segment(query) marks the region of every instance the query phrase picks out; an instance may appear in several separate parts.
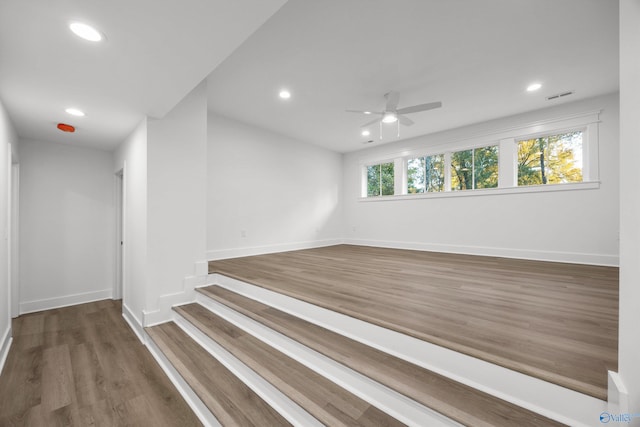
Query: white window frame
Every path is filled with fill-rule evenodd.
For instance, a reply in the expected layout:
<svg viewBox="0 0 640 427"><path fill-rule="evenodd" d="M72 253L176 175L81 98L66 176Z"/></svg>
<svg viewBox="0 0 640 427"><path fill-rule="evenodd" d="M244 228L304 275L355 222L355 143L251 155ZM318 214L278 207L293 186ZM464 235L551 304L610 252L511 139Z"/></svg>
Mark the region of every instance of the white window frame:
<svg viewBox="0 0 640 427"><path fill-rule="evenodd" d="M393 197L402 193L398 192L398 164L400 164L400 168L402 168L402 164L401 159L395 158L387 158L387 159L372 161L364 163L361 163L361 198L368 199L377 199L382 198ZM388 195L368 196L368 167L383 164L388 163L394 163L394 195ZM406 165L404 175L406 180Z"/></svg>
<svg viewBox="0 0 640 427"><path fill-rule="evenodd" d="M446 141L433 145L429 149L419 148L386 155L378 158L371 158L361 163L361 201L388 200L402 200L447 197L463 197L488 195L594 189L599 188L599 116L601 110L541 121L521 126L504 129L467 139ZM547 184L524 186L517 186L517 151L518 141L539 137L577 131L583 131L583 181L575 183ZM451 154L455 152L486 147L498 144L498 187L494 188L451 191ZM443 154L445 158L445 186L443 192L428 192L412 194L407 194L407 169L408 159ZM372 165L394 162L394 195L367 197L367 167Z"/></svg>

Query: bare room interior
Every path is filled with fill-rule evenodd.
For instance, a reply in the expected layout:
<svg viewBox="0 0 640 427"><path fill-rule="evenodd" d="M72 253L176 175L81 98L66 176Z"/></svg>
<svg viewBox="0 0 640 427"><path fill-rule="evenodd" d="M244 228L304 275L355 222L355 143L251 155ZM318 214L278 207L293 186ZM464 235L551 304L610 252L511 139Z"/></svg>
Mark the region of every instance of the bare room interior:
<svg viewBox="0 0 640 427"><path fill-rule="evenodd" d="M205 426L583 426L640 425L640 195L636 189L640 125L640 4L638 0L451 1L287 0L83 1L0 1L0 221L4 235L0 258L0 426L98 425Z"/></svg>

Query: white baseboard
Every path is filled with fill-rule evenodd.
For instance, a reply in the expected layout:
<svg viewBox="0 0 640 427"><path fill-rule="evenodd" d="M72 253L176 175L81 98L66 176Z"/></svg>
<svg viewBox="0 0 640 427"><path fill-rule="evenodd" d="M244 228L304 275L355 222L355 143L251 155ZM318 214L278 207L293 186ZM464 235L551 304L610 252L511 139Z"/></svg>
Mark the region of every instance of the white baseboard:
<svg viewBox="0 0 640 427"><path fill-rule="evenodd" d="M608 266L619 267L619 255L613 255L564 252L489 247L457 245L440 244L417 242L384 241L378 240L355 239L345 239L343 243L352 245L380 247L398 249L418 250L423 251L475 255L532 260L593 265Z"/></svg>
<svg viewBox="0 0 640 427"><path fill-rule="evenodd" d="M155 309L149 310L143 310L143 325L146 327L164 323L172 319L172 307L178 305L190 303L195 301L195 288L206 284L208 273L208 261L199 261L194 264L195 275L184 277L182 287L180 291L159 296Z"/></svg>
<svg viewBox="0 0 640 427"><path fill-rule="evenodd" d="M207 260L217 260L240 257L266 254L314 248L321 247L331 246L343 243L343 239L328 239L326 240L296 242L251 247L231 248L227 249L211 250L207 251Z"/></svg>
<svg viewBox="0 0 640 427"><path fill-rule="evenodd" d="M0 374L1 374L9 352L11 346L12 340L12 330L10 325L4 333L0 342Z"/></svg>
<svg viewBox="0 0 640 427"><path fill-rule="evenodd" d="M616 414L617 413L628 413L629 409L628 400L628 392L618 372L608 371L608 413Z"/></svg>
<svg viewBox="0 0 640 427"><path fill-rule="evenodd" d="M129 307L123 302L122 306L123 310L122 315L125 320L133 331L142 344L145 345L144 332L141 320L137 317Z"/></svg>
<svg viewBox="0 0 640 427"><path fill-rule="evenodd" d="M205 285L204 280L198 280L197 283L190 284L191 288L177 293L163 295L159 298L158 303L159 308L152 311L143 311L143 323L144 327L152 326L170 321L172 318L172 307L178 305L186 304L195 301L195 287Z"/></svg>
<svg viewBox="0 0 640 427"><path fill-rule="evenodd" d="M204 260L206 261L200 261L195 263L195 277L199 277L206 276L208 273L208 261Z"/></svg>
<svg viewBox="0 0 640 427"><path fill-rule="evenodd" d="M577 426L589 426L598 421L599 414L606 410L607 402L497 365L384 328L262 288L217 274L211 274L210 281L238 293L343 335L487 393L568 425Z"/></svg>
<svg viewBox="0 0 640 427"><path fill-rule="evenodd" d="M113 289L105 289L97 291L74 294L64 296L45 299L21 302L20 305L20 314L24 314L74 305L92 302L107 299L111 299L113 294Z"/></svg>

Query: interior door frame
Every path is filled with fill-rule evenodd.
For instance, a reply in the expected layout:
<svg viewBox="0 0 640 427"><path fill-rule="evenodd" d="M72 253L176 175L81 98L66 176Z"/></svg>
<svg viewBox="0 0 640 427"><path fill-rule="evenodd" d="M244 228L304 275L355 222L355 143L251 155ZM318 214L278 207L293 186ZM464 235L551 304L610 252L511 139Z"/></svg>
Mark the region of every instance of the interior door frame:
<svg viewBox="0 0 640 427"><path fill-rule="evenodd" d="M112 299L123 299L124 291L124 223L125 201L124 197L125 193L124 186L124 168L116 172L115 177L115 229L116 233L115 238L115 272L114 285Z"/></svg>

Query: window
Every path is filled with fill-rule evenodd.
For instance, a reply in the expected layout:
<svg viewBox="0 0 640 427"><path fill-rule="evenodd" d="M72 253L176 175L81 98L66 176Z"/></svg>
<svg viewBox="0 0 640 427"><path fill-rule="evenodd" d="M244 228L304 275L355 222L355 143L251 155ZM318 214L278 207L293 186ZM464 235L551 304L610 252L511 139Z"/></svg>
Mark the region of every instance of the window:
<svg viewBox="0 0 640 427"><path fill-rule="evenodd" d="M552 118L516 127L492 130L480 135L469 135L457 140L439 140L439 136L412 140L410 144L389 149L399 151L367 151L374 157L360 158L360 194L363 199L383 201L459 197L472 197L488 195L548 192L599 189L598 131L600 110L559 118Z"/></svg>
<svg viewBox="0 0 640 427"><path fill-rule="evenodd" d="M388 195L394 195L394 162L389 163L385 163L367 166L367 197L383 196Z"/></svg>
<svg viewBox="0 0 640 427"><path fill-rule="evenodd" d="M483 188L494 188L498 186L498 145L485 147L454 152L451 155L451 188L453 191Z"/></svg>
<svg viewBox="0 0 640 427"><path fill-rule="evenodd" d="M444 174L445 165L444 154L434 155L409 159L407 163L407 193L411 194L429 192L439 192L444 190L445 172Z"/></svg>
<svg viewBox="0 0 640 427"><path fill-rule="evenodd" d="M578 182L583 182L583 131L574 131L572 132L550 135L536 138L518 141L518 186L539 185Z"/></svg>

